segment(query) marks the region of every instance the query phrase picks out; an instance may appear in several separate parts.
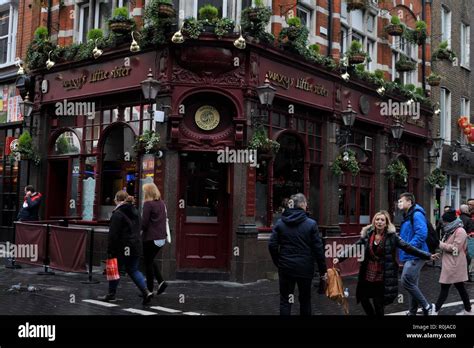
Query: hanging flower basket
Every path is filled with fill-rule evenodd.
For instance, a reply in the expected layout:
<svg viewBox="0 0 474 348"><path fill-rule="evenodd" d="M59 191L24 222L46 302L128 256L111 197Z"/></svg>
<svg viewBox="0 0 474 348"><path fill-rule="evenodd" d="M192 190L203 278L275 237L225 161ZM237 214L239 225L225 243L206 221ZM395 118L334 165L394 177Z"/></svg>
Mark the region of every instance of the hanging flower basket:
<svg viewBox="0 0 474 348"><path fill-rule="evenodd" d="M398 160L397 160L393 162L387 167L387 173L388 179L392 181L398 186L406 186L408 177L408 171L402 161Z"/></svg>
<svg viewBox="0 0 474 348"><path fill-rule="evenodd" d="M112 32L120 34L127 34L131 32L133 28L133 23L129 21L118 21L116 22L110 22L109 24L109 28Z"/></svg>
<svg viewBox="0 0 474 348"><path fill-rule="evenodd" d="M397 60L395 67L398 72L403 72L412 71L416 69L416 63L412 61L408 60L399 60L398 62Z"/></svg>
<svg viewBox="0 0 474 348"><path fill-rule="evenodd" d="M390 24L385 27L385 30L389 35L394 36L400 36L403 34L404 30L404 29L403 25L399 24Z"/></svg>
<svg viewBox="0 0 474 348"><path fill-rule="evenodd" d="M249 149L253 149L257 150L257 154L260 159L273 159L279 151L280 145L279 143L275 141L268 138L266 132L264 128L256 129L250 142L249 143Z"/></svg>
<svg viewBox="0 0 474 348"><path fill-rule="evenodd" d="M363 53L359 54L353 54L350 56L349 57L349 64L354 65L365 63L364 62L366 58L366 55Z"/></svg>
<svg viewBox="0 0 474 348"><path fill-rule="evenodd" d="M172 4L164 3L159 3L157 13L158 13L158 17L165 18L171 18L175 17L176 12L175 11Z"/></svg>
<svg viewBox="0 0 474 348"><path fill-rule="evenodd" d="M433 171L427 178L428 183L433 187L438 187L442 189L446 186L447 182L447 176L443 174L441 170L437 168L433 170Z"/></svg>
<svg viewBox="0 0 474 348"><path fill-rule="evenodd" d="M160 139L159 134L149 130L143 133L143 135L139 136L133 146L134 151L139 155L148 154L157 154L160 150Z"/></svg>
<svg viewBox="0 0 474 348"><path fill-rule="evenodd" d="M347 10L349 11L365 9L367 5L367 1L365 0L348 0L347 3Z"/></svg>
<svg viewBox="0 0 474 348"><path fill-rule="evenodd" d="M333 174L338 177L342 175L345 172L350 172L353 176L357 176L359 174L360 170L359 164L357 160L356 156L354 152L349 150L338 155L336 159L331 167Z"/></svg>
<svg viewBox="0 0 474 348"><path fill-rule="evenodd" d="M433 87L438 86L441 84L441 76L435 74L431 74L427 79L427 83L431 86Z"/></svg>

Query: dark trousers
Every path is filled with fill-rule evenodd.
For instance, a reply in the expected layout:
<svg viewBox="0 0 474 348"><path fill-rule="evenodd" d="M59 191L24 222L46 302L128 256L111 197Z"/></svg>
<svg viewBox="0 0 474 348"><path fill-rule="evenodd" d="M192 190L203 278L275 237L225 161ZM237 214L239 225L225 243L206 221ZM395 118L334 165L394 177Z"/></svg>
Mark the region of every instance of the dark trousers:
<svg viewBox="0 0 474 348"><path fill-rule="evenodd" d="M149 291L153 292L154 282L155 277L159 284L164 281L158 266L155 262L155 258L161 248L155 245L153 240L143 242L144 262L146 277L147 287Z"/></svg>
<svg viewBox="0 0 474 348"><path fill-rule="evenodd" d="M454 285L458 291L460 295L464 305L465 310L467 311L471 311L471 306L469 296L466 290L463 282L459 282L461 283L455 283ZM441 291L439 295L438 299L436 303L436 311L439 311L446 300L448 296L449 290L451 286L451 284L441 284Z"/></svg>
<svg viewBox="0 0 474 348"><path fill-rule="evenodd" d="M123 264L127 273L131 278L135 284L141 291L145 291L145 280L142 273L139 270L139 256L126 256L118 259L118 265ZM109 294L115 294L119 285L120 279L116 279L118 280L113 280L109 281Z"/></svg>
<svg viewBox="0 0 474 348"><path fill-rule="evenodd" d="M373 282L363 281L363 284L360 284L361 290L360 301L363 308L365 312L368 316L384 316L384 286L383 282Z"/></svg>
<svg viewBox="0 0 474 348"><path fill-rule="evenodd" d="M295 285L298 284L298 291L299 295L298 298L300 306L300 314L303 316L308 316L312 315L311 300L311 290L312 278L304 278L294 277L284 274L280 272L279 275L280 301L280 315L291 315L291 307L294 302L294 295Z"/></svg>
<svg viewBox="0 0 474 348"><path fill-rule="evenodd" d="M466 255L467 259L467 267L468 277L468 281L472 281L471 275L469 270L471 262L471 257L468 255Z"/></svg>

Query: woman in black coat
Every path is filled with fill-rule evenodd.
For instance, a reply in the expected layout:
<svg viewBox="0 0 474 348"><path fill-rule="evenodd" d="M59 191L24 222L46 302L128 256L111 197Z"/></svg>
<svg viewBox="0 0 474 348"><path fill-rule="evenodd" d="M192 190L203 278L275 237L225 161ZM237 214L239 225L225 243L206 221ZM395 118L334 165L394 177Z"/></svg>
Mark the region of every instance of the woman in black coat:
<svg viewBox="0 0 474 348"><path fill-rule="evenodd" d="M143 297L143 304L147 304L151 299L154 294L147 289L144 276L139 270L139 261L141 254L140 225L139 213L133 204L133 197L128 195L126 191L118 191L115 198L116 207L112 214L108 236L108 258L117 258L119 264L123 263L127 272L136 285L141 290ZM100 300L107 301L115 301L115 295L119 283L119 279L109 281L109 294L99 297Z"/></svg>
<svg viewBox="0 0 474 348"><path fill-rule="evenodd" d="M371 224L363 228L361 232L361 238L354 244L356 246L361 244L362 248L353 248L353 250L362 250L364 254L360 267L356 292L357 303L361 303L366 314L370 316L376 315L379 316L384 316L384 306L392 303L398 295L398 274L399 268L396 257L396 249L399 248L410 254L414 255L427 260L436 259L438 255L432 255L423 251L413 247L401 239L396 233L395 227L391 222L389 213L385 211L381 211L375 214ZM335 264L344 261L347 257L356 255L343 255L342 257L333 259ZM370 300L372 298L373 305Z"/></svg>

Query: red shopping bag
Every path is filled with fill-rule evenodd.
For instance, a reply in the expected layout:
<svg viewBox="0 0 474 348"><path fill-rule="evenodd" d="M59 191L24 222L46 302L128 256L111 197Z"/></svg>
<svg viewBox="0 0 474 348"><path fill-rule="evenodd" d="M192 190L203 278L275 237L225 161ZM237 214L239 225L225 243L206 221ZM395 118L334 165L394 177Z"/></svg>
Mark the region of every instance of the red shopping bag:
<svg viewBox="0 0 474 348"><path fill-rule="evenodd" d="M106 262L106 276L108 281L112 280L116 280L120 279L119 271L118 266L117 258L113 258L111 259L107 259Z"/></svg>

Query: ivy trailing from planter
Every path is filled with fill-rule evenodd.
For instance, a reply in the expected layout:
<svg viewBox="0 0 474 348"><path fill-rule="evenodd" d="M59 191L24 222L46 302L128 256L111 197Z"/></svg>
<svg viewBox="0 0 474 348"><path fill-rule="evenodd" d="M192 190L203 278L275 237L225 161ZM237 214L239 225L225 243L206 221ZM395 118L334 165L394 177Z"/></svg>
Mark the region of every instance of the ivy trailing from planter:
<svg viewBox="0 0 474 348"><path fill-rule="evenodd" d="M437 50L434 51L432 56L434 61L435 60L440 59L448 60L452 62L456 59L456 54L449 48L448 47L448 41L444 41L442 42L441 42Z"/></svg>
<svg viewBox="0 0 474 348"><path fill-rule="evenodd" d="M355 153L351 150L347 150L337 156L334 162L331 167L331 170L335 176L339 177L345 172L350 172L353 176L357 176L359 174L360 170L359 164L356 157Z"/></svg>
<svg viewBox="0 0 474 348"><path fill-rule="evenodd" d="M254 149L261 153L269 155L273 157L278 153L280 146L278 142L268 138L267 133L264 127L260 126L260 127L256 128L250 141L248 147L250 149Z"/></svg>
<svg viewBox="0 0 474 348"><path fill-rule="evenodd" d="M302 54L302 52L307 50L307 45L309 32L306 26L302 26L301 21L298 17L293 17L287 20L288 27L282 29L279 35L278 41L284 48L296 53Z"/></svg>
<svg viewBox="0 0 474 348"><path fill-rule="evenodd" d="M399 184L404 185L407 183L408 175L408 171L403 162L399 160L394 160L387 168L387 173L388 179L393 181L395 184Z"/></svg>
<svg viewBox="0 0 474 348"><path fill-rule="evenodd" d="M272 11L270 7L265 7L262 2L263 1L259 0L255 2L255 7L249 7L244 9L241 14L241 26L244 33L250 35L258 40L266 43L270 43L274 41L274 36L266 31L266 27L267 27L270 21L272 15Z"/></svg>
<svg viewBox="0 0 474 348"><path fill-rule="evenodd" d="M447 176L443 174L443 173L439 168L435 168L432 172L427 178L427 180L430 185L430 186L435 187L437 186L443 190L447 183Z"/></svg>

